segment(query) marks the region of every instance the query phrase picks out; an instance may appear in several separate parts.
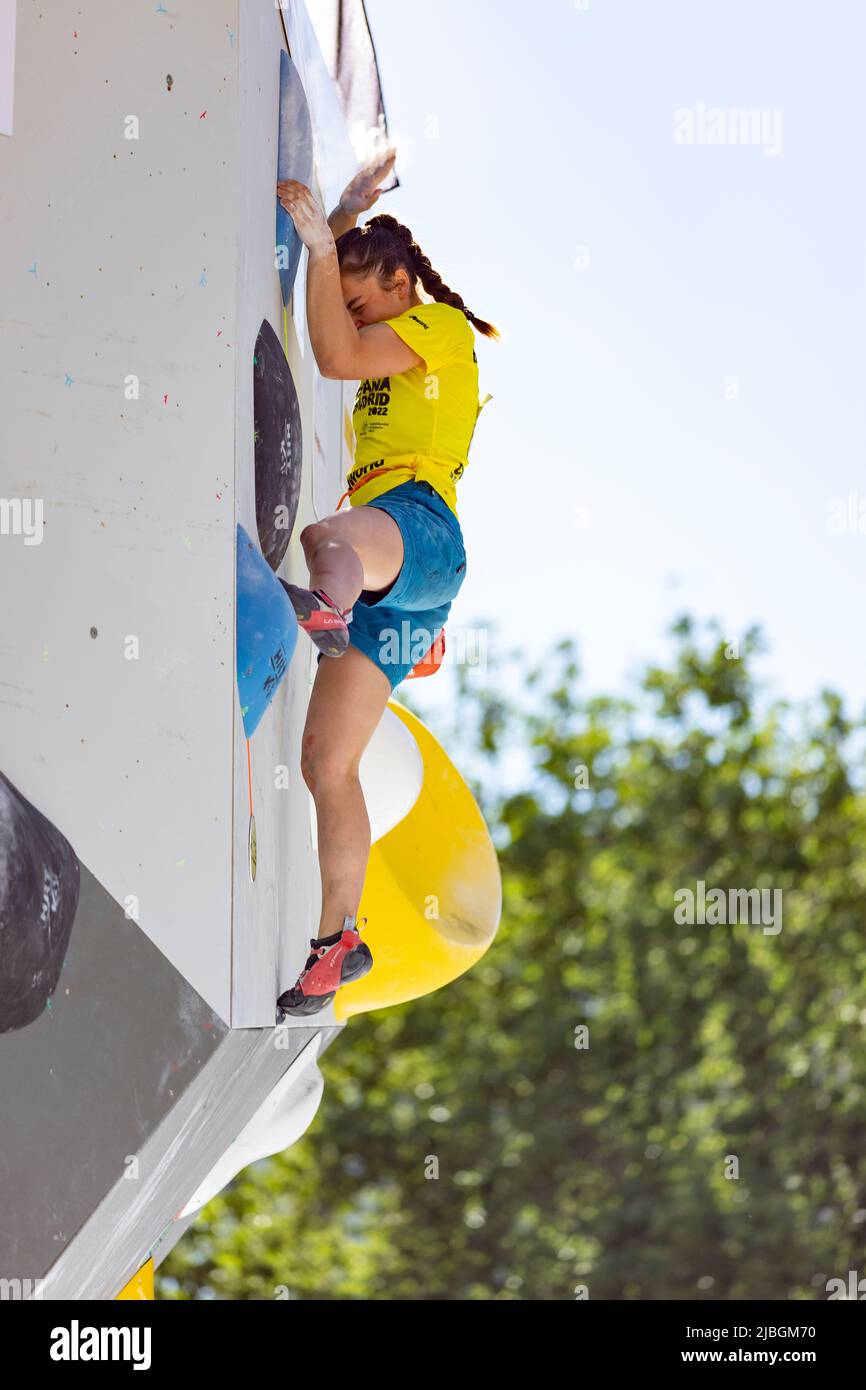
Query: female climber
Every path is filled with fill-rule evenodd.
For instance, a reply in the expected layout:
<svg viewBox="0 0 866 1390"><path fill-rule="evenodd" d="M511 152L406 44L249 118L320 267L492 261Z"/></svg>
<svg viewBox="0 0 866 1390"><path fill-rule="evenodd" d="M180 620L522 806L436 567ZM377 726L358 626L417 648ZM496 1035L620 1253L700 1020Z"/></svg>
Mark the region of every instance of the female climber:
<svg viewBox="0 0 866 1390"><path fill-rule="evenodd" d="M307 186L291 179L277 183L277 194L308 251L306 306L309 341L323 377L360 382L353 407L356 454L337 512L306 526L299 535L309 572L308 588L285 583L299 623L320 651L302 740L301 771L316 806L322 898L319 934L297 983L278 997L283 1014L308 1015L327 1007L340 986L368 974L373 960L356 920L370 849L370 826L359 777L359 763L392 692L436 642L466 573L466 553L456 509L456 483L463 473L480 406L473 330L498 339L497 329L468 310L460 296L446 286L407 228L385 213L356 226L358 214L372 207L396 155L392 149L355 175L328 219ZM338 510L347 495L350 508Z"/></svg>

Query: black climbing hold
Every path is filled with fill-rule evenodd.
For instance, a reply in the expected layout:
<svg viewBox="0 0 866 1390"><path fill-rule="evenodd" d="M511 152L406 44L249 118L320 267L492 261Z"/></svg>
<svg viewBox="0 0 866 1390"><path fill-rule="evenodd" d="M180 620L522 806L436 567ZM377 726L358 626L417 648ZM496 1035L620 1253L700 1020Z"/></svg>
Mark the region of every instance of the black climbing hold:
<svg viewBox="0 0 866 1390"><path fill-rule="evenodd" d="M44 1010L59 981L78 904L80 881L79 863L73 848L57 828L43 815L0 772L0 1034L21 1028L35 1021Z"/></svg>
<svg viewBox="0 0 866 1390"><path fill-rule="evenodd" d="M274 572L278 569L286 552L297 515L301 480L302 448L301 417L297 394L284 351L270 322L263 320L255 345L253 373L255 484L257 530L263 555Z"/></svg>

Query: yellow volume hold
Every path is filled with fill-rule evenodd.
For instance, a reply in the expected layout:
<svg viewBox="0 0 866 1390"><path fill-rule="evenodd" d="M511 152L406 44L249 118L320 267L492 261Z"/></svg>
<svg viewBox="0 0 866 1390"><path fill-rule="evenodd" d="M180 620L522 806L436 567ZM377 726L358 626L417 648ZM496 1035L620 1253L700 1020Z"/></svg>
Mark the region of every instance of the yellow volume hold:
<svg viewBox="0 0 866 1390"><path fill-rule="evenodd" d="M496 853L486 824L471 791L437 740L413 714L392 699L388 705L407 726L421 750L424 778L418 798L406 817L372 846L358 918L368 917L362 933L373 955L373 968L367 976L339 991L333 1004L336 1021L429 994L465 972L487 951L497 931L502 909L501 878Z"/></svg>

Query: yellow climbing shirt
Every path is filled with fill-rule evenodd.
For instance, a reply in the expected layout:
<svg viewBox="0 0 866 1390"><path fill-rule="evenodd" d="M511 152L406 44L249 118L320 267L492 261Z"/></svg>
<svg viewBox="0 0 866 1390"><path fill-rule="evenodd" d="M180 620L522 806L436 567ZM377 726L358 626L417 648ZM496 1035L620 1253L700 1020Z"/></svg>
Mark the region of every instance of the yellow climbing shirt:
<svg viewBox="0 0 866 1390"><path fill-rule="evenodd" d="M390 376L360 382L352 411L355 442L354 465L346 477L350 504L361 505L408 481L428 481L457 516L455 485L467 466L469 448L480 410L489 398L478 400L478 370L473 328L462 310L441 302L413 306L400 315L384 322L424 359L424 364Z"/></svg>

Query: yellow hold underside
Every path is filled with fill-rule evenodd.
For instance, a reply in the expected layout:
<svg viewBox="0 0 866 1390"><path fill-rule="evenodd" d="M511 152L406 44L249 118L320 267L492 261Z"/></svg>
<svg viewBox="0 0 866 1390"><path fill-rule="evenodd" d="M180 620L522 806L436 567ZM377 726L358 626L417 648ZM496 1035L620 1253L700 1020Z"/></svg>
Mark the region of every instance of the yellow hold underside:
<svg viewBox="0 0 866 1390"><path fill-rule="evenodd" d="M501 881L496 853L486 824L470 790L436 739L413 714L392 699L388 705L409 728L421 751L424 773L420 795L408 816L372 846L358 918L369 918L361 933L374 955L373 969L365 978L338 991L334 1004L335 1018L340 1022L356 1014L401 1003L434 991L468 970L486 952L496 933L501 913Z"/></svg>
<svg viewBox="0 0 866 1390"><path fill-rule="evenodd" d="M154 1300L154 1264L152 1256L137 1272L117 1295L117 1300Z"/></svg>

